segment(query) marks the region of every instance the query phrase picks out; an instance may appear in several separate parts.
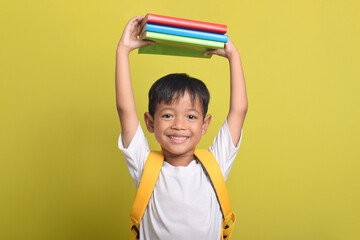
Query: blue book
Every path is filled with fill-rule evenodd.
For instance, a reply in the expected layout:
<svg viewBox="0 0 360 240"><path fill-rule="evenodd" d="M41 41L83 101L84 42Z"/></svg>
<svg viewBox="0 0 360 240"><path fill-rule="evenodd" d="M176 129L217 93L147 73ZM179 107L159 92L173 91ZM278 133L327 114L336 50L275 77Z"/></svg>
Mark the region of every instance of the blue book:
<svg viewBox="0 0 360 240"><path fill-rule="evenodd" d="M146 23L142 29L141 30L140 34L145 31L155 32L173 35L188 37L193 38L209 40L221 42L225 42L225 44L228 40L228 36L226 35L211 33L199 31L190 30L186 29L170 27Z"/></svg>

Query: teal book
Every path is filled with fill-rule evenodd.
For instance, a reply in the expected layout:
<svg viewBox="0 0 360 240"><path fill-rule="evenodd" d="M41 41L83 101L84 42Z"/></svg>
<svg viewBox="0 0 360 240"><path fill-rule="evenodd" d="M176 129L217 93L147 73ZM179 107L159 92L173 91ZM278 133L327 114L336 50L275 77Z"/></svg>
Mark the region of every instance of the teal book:
<svg viewBox="0 0 360 240"><path fill-rule="evenodd" d="M155 44L141 47L138 51L139 54L154 54L165 55L182 56L204 58L211 58L211 55L204 56L203 54L208 50L224 48L225 42L220 42L208 40L185 37L167 34L145 31L141 33L139 39L144 40L150 40L155 42Z"/></svg>

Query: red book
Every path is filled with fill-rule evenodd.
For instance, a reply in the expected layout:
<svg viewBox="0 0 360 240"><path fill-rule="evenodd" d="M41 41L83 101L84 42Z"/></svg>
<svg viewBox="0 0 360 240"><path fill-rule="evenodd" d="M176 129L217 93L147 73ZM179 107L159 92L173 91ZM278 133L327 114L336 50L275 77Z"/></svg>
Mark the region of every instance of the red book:
<svg viewBox="0 0 360 240"><path fill-rule="evenodd" d="M158 25L174 27L199 31L214 33L221 34L225 34L227 31L227 25L211 23L186 19L172 17L153 14L147 14L142 21L140 29L142 28L145 23L149 23Z"/></svg>

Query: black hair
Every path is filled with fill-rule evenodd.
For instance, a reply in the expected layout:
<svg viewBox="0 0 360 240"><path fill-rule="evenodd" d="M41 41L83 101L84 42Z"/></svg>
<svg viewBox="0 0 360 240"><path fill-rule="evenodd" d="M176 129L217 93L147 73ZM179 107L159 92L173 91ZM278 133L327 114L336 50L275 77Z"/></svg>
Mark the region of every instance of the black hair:
<svg viewBox="0 0 360 240"><path fill-rule="evenodd" d="M166 104L170 104L174 100L179 100L179 98L184 96L185 92L189 93L192 103L198 98L202 108L203 117L205 117L207 112L210 98L209 92L205 84L201 80L191 77L187 74L183 73L176 73L167 75L157 80L152 86L149 91L149 102L148 109L151 116L154 117L155 112L157 104L164 102Z"/></svg>

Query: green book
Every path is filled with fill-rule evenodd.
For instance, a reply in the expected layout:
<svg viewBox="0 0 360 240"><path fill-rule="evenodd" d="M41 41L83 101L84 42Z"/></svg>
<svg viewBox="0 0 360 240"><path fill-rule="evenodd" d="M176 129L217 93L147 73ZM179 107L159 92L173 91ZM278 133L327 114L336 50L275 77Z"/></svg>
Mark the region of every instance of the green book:
<svg viewBox="0 0 360 240"><path fill-rule="evenodd" d="M225 42L220 42L208 40L179 36L167 34L145 31L140 34L140 40L150 40L155 42L155 44L141 47L138 51L139 54L153 54L166 55L183 56L192 57L207 58L211 58L212 55L202 56L207 50L224 48Z"/></svg>

